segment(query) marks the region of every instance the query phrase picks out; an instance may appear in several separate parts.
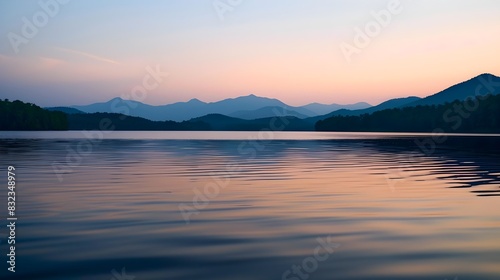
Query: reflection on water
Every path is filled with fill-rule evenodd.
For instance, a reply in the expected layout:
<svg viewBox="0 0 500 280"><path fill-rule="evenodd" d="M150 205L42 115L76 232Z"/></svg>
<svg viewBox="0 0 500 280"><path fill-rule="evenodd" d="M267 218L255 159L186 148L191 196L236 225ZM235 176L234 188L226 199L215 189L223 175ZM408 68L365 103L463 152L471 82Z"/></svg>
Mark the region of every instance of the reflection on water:
<svg viewBox="0 0 500 280"><path fill-rule="evenodd" d="M133 139L108 139L93 145L91 151L64 173L60 183L51 164L66 162L69 152L81 141L77 139L0 139L0 161L2 168L13 164L17 169L18 191L18 257L16 279L118 279L124 267L128 275L141 279L282 279L283 273L314 254L319 238L330 237L332 241L341 245L310 273L288 274L287 279L372 279L500 279L500 154L497 137L452 137L428 154L422 153L411 136L347 137L319 138L300 136L301 141L281 140L260 142L242 141L140 139L135 133ZM226 184L203 205L187 224L179 209L179 205L193 206L193 199L214 182ZM5 264L6 243L1 242L1 260ZM2 191L0 199L5 202L6 191ZM4 268L0 274L10 276Z"/></svg>

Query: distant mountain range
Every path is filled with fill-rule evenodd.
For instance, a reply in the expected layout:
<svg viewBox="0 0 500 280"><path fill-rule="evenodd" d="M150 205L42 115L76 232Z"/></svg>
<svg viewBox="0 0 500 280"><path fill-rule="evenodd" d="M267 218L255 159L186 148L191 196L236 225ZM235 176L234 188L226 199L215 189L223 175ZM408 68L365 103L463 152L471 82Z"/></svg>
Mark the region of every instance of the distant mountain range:
<svg viewBox="0 0 500 280"><path fill-rule="evenodd" d="M252 95L232 98L210 103L203 102L197 99L193 99L187 102L180 102L172 104L157 106L148 105L140 102L115 98L109 101L101 103L97 103L84 106L72 106L69 107L87 113L118 113L145 118L155 121L164 121L168 120L177 121L183 121L211 114L220 114L249 120L284 115L276 112L286 112L287 115L302 118L317 116L340 109L358 109L372 107L367 103L360 103L349 105L330 104L330 105L315 103L299 107L290 106L279 100ZM56 107L60 110L62 109L71 112L67 109Z"/></svg>
<svg viewBox="0 0 500 280"><path fill-rule="evenodd" d="M371 107L373 106L365 102L360 102L358 103L349 105L331 104L329 105L317 103L313 103L303 106L303 108L307 109L316 113L319 115L324 115L332 112L335 111L343 109L354 110L366 109L367 108Z"/></svg>
<svg viewBox="0 0 500 280"><path fill-rule="evenodd" d="M285 104L277 99L263 98L252 95L230 99L226 99L218 102L210 103L203 102L197 99L193 99L187 102L181 102L159 106L153 106L134 101L123 100L119 97L103 103L97 103L85 106L71 106L74 108L87 113L122 113L127 115L140 117L156 121L164 121L168 120L177 121L183 121L210 114L218 114L229 115L236 112L245 110L249 111L256 110L266 107L272 106L279 107L289 107ZM315 113L305 110L301 110L297 107L296 112L308 116Z"/></svg>
<svg viewBox="0 0 500 280"><path fill-rule="evenodd" d="M395 99L387 101L379 105L360 110L349 110L343 109L332 112L328 114L311 117L302 118L293 113L280 111L275 111L275 115L271 117L263 117L251 120L240 117L239 118L217 114L212 114L197 118L191 119L194 121L198 121L206 123L216 130L226 130L230 131L235 130L257 130L270 127L271 121L277 117L287 116L285 119L280 119L281 122L287 122L283 130L294 131L310 131L314 130L315 124L319 121L335 116L342 115L362 115L380 110L399 107L419 99L415 97L408 97L410 98Z"/></svg>
<svg viewBox="0 0 500 280"><path fill-rule="evenodd" d="M62 107L46 108L55 111L62 111L68 114L89 113L116 113L143 118L154 121L174 121L179 122L188 121L201 122L207 124L214 130L253 130L268 126L274 117L285 117L287 124L285 130L314 130L315 125L318 121L337 116L358 116L388 109L411 107L423 105L440 105L458 100L463 101L469 96L489 94L500 94L500 78L490 74L483 74L474 78L450 87L442 91L424 98L414 97L414 96L392 99L375 106L363 102L350 105L324 104L314 103L299 107L290 106L277 99L266 98L253 95L244 96L210 103L203 102L197 99L193 99L189 101L160 106L153 106L134 101L116 98L104 103L97 103L85 106Z"/></svg>

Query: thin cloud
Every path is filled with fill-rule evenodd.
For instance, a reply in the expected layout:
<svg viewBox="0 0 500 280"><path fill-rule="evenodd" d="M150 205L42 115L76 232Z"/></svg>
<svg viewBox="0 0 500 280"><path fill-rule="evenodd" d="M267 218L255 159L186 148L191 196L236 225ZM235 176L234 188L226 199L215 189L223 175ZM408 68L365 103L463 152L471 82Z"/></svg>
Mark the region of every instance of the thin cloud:
<svg viewBox="0 0 500 280"><path fill-rule="evenodd" d="M74 54L82 56L98 61L109 63L117 65L120 65L120 63L111 59L84 52L76 50L74 50L63 48L56 47L55 49L61 51L72 54Z"/></svg>
<svg viewBox="0 0 500 280"><path fill-rule="evenodd" d="M2 59L6 60L11 59L11 57L0 54L0 59Z"/></svg>
<svg viewBox="0 0 500 280"><path fill-rule="evenodd" d="M66 62L58 59L47 57L39 57L40 60L42 64L43 65L49 68L53 68L63 64Z"/></svg>

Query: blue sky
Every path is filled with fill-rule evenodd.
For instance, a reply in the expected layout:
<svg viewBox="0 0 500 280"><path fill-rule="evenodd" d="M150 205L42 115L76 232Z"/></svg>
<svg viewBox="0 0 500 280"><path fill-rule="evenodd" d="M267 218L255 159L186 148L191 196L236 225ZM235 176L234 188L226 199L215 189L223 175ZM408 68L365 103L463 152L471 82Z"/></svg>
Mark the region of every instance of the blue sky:
<svg viewBox="0 0 500 280"><path fill-rule="evenodd" d="M19 53L15 52L8 34L22 35L23 17L33 22L33 16L43 10L38 1L26 0L0 0L0 98L19 99L44 106L82 104L108 100L128 93L144 79L147 67L159 67L170 75L161 85L148 93L145 103L163 104L195 98L210 101L250 94L278 98L293 105L301 105L312 102L334 103L381 102L389 98L412 95L425 96L452 84L485 72L500 75L498 52L500 48L500 0L439 0L401 1L402 12L391 16L391 22L348 60L340 47L343 43L354 45L355 28L361 29L374 20L373 14L386 10L391 0L331 0L243 0L224 14L222 21L213 3L228 3L228 0L173 0L167 1L99 0L73 0L59 6L59 11L25 43L19 45ZM44 3L56 0L40 0Z"/></svg>

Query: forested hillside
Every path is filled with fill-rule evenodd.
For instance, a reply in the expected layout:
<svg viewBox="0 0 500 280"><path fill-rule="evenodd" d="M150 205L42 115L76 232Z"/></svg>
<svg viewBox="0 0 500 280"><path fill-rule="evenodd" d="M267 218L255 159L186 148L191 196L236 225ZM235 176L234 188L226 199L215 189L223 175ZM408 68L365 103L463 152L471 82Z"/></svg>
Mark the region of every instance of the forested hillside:
<svg viewBox="0 0 500 280"><path fill-rule="evenodd" d="M0 130L67 130L68 124L66 114L59 112L51 111L43 109L40 107L30 103L25 103L17 100L12 102L6 99L4 100L0 100Z"/></svg>
<svg viewBox="0 0 500 280"><path fill-rule="evenodd" d="M108 113L95 113L93 114L72 114L68 115L69 125L69 130L93 130L144 131L170 131L175 130L179 131L190 130L211 130L210 126L206 123L199 121L186 121L182 122L166 121L153 121L138 117L133 117L120 114Z"/></svg>
<svg viewBox="0 0 500 280"><path fill-rule="evenodd" d="M390 109L375 112L371 114L366 114L359 116L337 116L316 122L316 130L321 131L378 132L432 132L436 129L441 129L446 132L491 133L500 133L500 95L491 95L487 96L476 97L467 101L456 102L435 106L421 106Z"/></svg>

